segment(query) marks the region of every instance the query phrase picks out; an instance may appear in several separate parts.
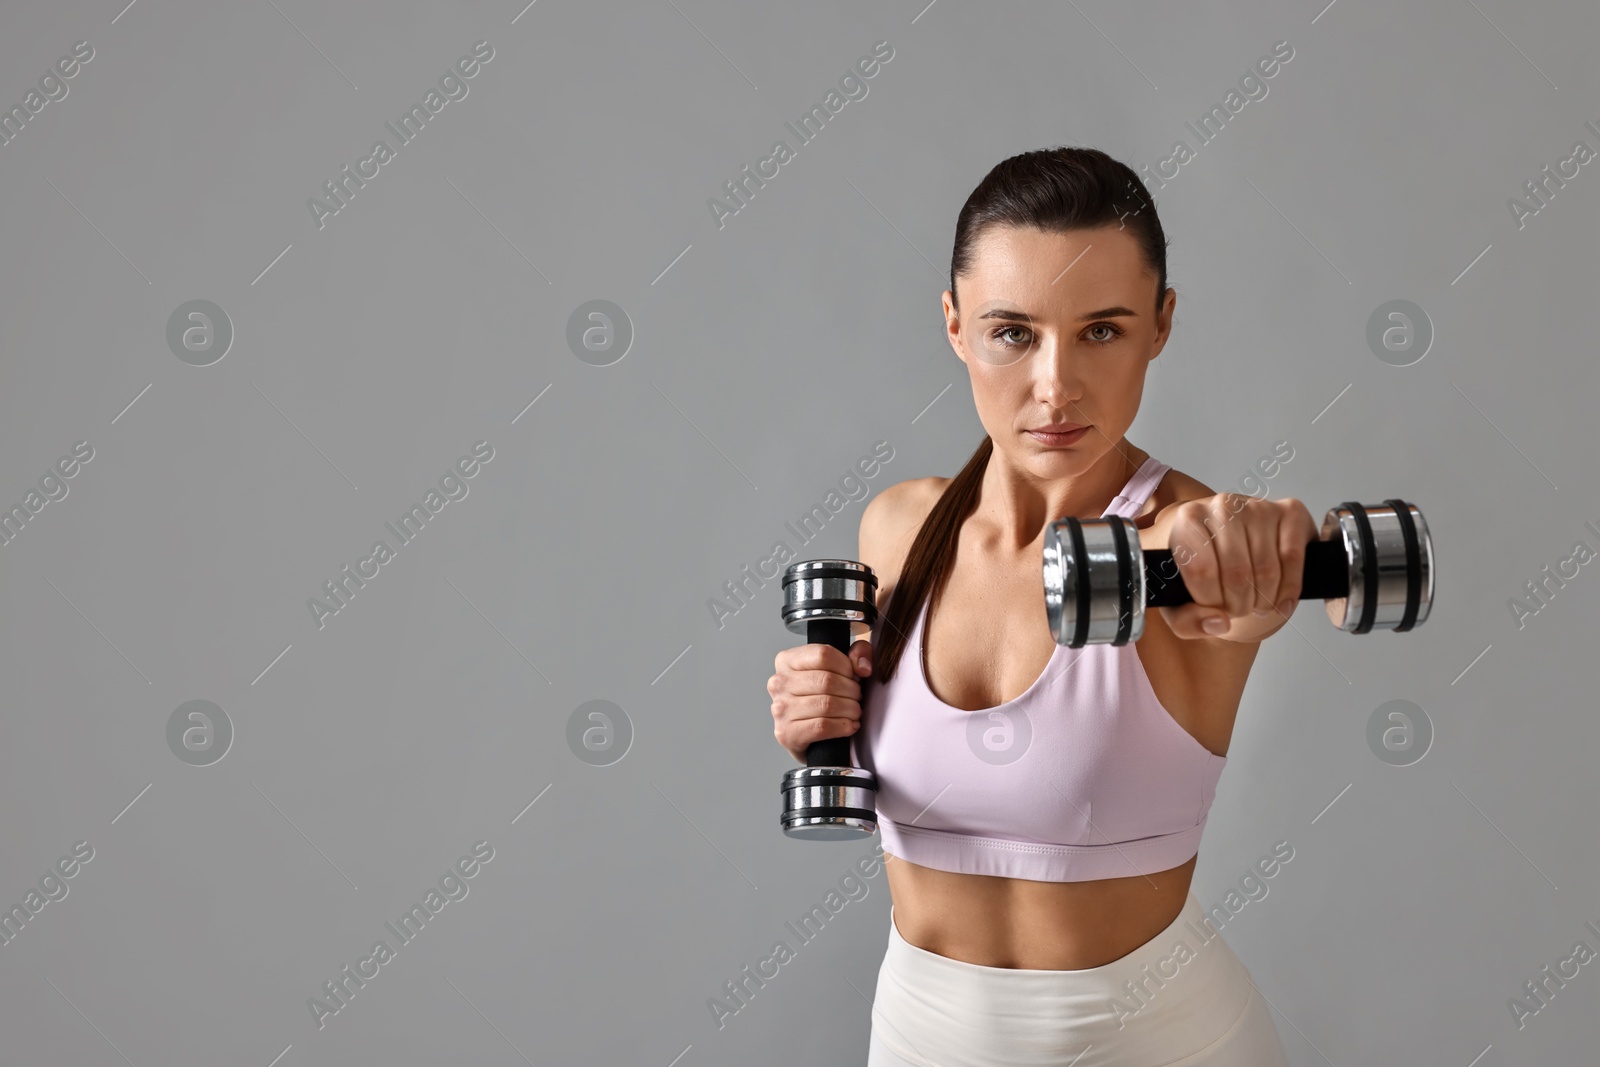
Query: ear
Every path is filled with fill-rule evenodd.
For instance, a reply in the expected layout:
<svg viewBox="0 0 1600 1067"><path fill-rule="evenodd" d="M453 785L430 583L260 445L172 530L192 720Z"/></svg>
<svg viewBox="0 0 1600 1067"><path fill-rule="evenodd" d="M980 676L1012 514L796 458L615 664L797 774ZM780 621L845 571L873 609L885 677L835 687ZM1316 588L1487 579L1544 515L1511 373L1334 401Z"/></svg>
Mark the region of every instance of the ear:
<svg viewBox="0 0 1600 1067"><path fill-rule="evenodd" d="M942 309L946 325L945 334L958 360L965 364L969 361L963 349L963 339L961 338L959 318L954 305L954 293L950 290L945 290L942 295Z"/></svg>
<svg viewBox="0 0 1600 1067"><path fill-rule="evenodd" d="M1172 323L1176 302L1176 291L1169 287L1166 291L1161 310L1158 314L1156 324L1157 331L1150 355L1151 360L1155 359L1161 352L1170 336Z"/></svg>

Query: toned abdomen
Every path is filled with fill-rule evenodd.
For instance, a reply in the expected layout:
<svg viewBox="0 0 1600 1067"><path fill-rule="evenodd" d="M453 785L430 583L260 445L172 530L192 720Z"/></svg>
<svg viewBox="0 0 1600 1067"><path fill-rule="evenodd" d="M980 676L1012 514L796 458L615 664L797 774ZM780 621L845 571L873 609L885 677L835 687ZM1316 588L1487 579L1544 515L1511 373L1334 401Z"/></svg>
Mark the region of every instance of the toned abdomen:
<svg viewBox="0 0 1600 1067"><path fill-rule="evenodd" d="M1176 867L1153 874L1078 882L1051 882L955 873L919 866L886 853L886 871L894 908L894 924L907 943L943 956L985 966L1053 970L1080 970L1103 966L1132 952L1171 924L1187 899L1197 856Z"/></svg>

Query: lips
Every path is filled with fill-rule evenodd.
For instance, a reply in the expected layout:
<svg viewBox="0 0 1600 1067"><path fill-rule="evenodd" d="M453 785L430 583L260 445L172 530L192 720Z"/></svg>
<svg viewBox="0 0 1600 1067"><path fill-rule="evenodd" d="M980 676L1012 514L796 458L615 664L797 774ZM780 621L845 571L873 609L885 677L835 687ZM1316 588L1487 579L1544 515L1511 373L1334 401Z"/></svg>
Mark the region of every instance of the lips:
<svg viewBox="0 0 1600 1067"><path fill-rule="evenodd" d="M1059 423L1040 427L1032 428L1034 432L1040 433L1061 434L1070 433L1083 428L1082 424L1066 423Z"/></svg>
<svg viewBox="0 0 1600 1067"><path fill-rule="evenodd" d="M1031 438L1048 448L1062 448L1071 447L1084 438L1089 428L1085 426L1080 426L1068 431L1057 431L1053 429L1037 429L1025 431ZM1071 426L1075 424L1054 424Z"/></svg>

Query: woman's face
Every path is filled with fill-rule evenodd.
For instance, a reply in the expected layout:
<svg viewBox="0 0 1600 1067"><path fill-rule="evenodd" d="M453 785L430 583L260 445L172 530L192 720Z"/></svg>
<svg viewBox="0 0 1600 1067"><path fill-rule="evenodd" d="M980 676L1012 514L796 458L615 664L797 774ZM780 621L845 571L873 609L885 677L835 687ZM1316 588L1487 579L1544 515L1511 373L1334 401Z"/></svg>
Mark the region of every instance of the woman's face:
<svg viewBox="0 0 1600 1067"><path fill-rule="evenodd" d="M1147 366L1161 351L1169 334L1176 293L1167 288L1159 317L1154 310L1155 277L1145 266L1132 231L1115 226L1053 234L1033 227L990 226L977 240L969 272L956 278L961 298L958 316L949 290L942 295L949 341L969 371L977 412L993 443L1015 465L1046 480L1085 471L1120 441L1139 409ZM1043 438L1029 432L1065 422L1088 428L1075 438Z"/></svg>

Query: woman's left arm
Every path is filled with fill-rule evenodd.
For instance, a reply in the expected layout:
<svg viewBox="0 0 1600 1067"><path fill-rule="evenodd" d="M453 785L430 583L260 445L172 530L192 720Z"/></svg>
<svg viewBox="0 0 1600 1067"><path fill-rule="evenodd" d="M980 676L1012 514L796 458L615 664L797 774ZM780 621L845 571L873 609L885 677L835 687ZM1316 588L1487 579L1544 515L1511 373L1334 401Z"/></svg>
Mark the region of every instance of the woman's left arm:
<svg viewBox="0 0 1600 1067"><path fill-rule="evenodd" d="M1193 603L1159 609L1170 629L1180 638L1252 643L1260 641L1283 627L1299 602L1307 543L1318 539L1318 529L1308 509L1296 498L1269 500L1234 493L1219 494L1174 502L1159 511L1151 526L1139 531L1142 548L1169 548Z"/></svg>

